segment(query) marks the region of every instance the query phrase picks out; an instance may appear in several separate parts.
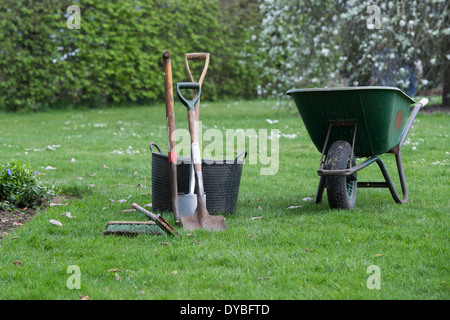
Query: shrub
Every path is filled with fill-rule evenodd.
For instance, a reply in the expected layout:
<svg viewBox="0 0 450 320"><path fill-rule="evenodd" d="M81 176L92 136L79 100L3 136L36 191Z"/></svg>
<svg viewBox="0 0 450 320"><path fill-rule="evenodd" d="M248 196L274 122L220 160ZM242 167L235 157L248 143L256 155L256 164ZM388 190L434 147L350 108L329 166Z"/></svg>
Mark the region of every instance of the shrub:
<svg viewBox="0 0 450 320"><path fill-rule="evenodd" d="M255 49L249 44L245 45L244 40L248 35L245 23L236 18L241 10L230 11L239 4L222 0L227 6L222 10L218 0L132 0L110 1L86 0L80 1L80 29L69 29L66 22L71 15L66 10L72 1L34 0L31 6L29 0L0 1L0 110L11 111L35 111L51 107L58 108L64 103L72 106L85 104L95 106L110 103L158 101L164 101L162 52L168 48L171 52L174 83L188 80L184 65L184 52L211 52L211 61L204 87L205 98L213 100L220 96L251 96L255 91L258 74L249 69L248 57L242 53L242 47ZM245 5L246 12L255 12L256 6ZM197 80L200 73L194 67L193 74Z"/></svg>
<svg viewBox="0 0 450 320"><path fill-rule="evenodd" d="M0 165L0 207L4 210L10 210L17 206L20 207L29 207L36 208L41 202L42 197L47 200L52 197L57 195L58 189L53 185L41 182L37 177L37 171L33 171L30 165L17 160L12 160L12 161L3 165Z"/></svg>

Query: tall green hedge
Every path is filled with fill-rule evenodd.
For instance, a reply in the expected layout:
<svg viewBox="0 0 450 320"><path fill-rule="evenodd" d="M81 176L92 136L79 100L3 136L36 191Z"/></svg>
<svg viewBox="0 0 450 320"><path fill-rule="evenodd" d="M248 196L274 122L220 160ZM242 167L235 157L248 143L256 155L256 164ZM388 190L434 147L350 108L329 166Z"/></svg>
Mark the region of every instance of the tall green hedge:
<svg viewBox="0 0 450 320"><path fill-rule="evenodd" d="M2 0L0 4L0 110L12 111L23 110L37 110L66 103L75 104L159 100L164 100L162 52L167 49L172 53L173 82L188 80L184 66L184 52L211 52L211 60L203 91L208 98L213 99L227 95L252 96L258 81L249 82L249 78L253 78L255 71L237 60L248 36L247 32L233 33L232 26L221 23L224 19L221 15L219 0L84 0L74 1L52 0ZM70 14L66 12L69 5L78 5L81 10L81 29L70 29L66 26ZM199 72L200 64L192 72Z"/></svg>

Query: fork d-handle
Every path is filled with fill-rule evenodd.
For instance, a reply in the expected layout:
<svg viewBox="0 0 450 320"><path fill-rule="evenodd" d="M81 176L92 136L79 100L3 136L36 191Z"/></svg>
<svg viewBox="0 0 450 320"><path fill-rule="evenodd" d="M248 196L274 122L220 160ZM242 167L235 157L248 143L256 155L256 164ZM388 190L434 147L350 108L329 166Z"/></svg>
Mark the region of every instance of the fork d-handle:
<svg viewBox="0 0 450 320"><path fill-rule="evenodd" d="M191 73L189 66L188 60L205 60L205 64L204 66L200 77L198 83L202 86L204 78L205 78L207 70L209 65L210 55L209 53L186 53L185 56L185 62L186 70L191 81L191 82L195 82Z"/></svg>
<svg viewBox="0 0 450 320"><path fill-rule="evenodd" d="M210 54L208 53L186 53L184 57L185 61L185 65L188 76L191 82L198 82L200 86L201 87L202 87L204 79L206 75L209 64L210 58ZM191 73L189 66L189 60L205 60L205 61L202 72L198 81L195 81ZM197 102L195 106L196 117L195 121L199 121L200 106L200 102ZM194 89L194 96L195 94L196 93Z"/></svg>
<svg viewBox="0 0 450 320"><path fill-rule="evenodd" d="M195 106L195 105L199 99L201 94L201 87L199 83L187 82L178 82L176 86L177 96L178 94L179 99L186 107L188 111L194 110ZM195 89L197 93L195 97L191 100L186 99L181 93L182 92L179 91L183 89Z"/></svg>

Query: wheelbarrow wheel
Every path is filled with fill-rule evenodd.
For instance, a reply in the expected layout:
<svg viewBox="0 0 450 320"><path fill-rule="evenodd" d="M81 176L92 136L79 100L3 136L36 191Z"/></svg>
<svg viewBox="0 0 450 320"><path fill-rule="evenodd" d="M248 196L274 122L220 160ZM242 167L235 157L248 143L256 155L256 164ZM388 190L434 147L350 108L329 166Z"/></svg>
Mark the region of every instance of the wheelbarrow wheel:
<svg viewBox="0 0 450 320"><path fill-rule="evenodd" d="M354 208L356 203L357 186L356 171L353 175L347 176L327 176L326 181L327 195L329 204L332 209L350 209ZM356 161L354 156L352 153L352 147L347 141L335 141L330 147L326 159L325 170L340 170L350 168L350 159L352 159L352 166L356 165Z"/></svg>

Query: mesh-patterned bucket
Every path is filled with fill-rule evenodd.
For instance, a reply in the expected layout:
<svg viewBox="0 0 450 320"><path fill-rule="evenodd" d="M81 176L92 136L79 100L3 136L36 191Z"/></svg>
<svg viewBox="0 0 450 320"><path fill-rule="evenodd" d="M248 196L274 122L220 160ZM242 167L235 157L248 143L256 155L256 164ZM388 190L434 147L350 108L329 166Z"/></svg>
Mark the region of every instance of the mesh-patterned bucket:
<svg viewBox="0 0 450 320"><path fill-rule="evenodd" d="M204 189L206 197L206 207L209 214L220 213L234 213L236 209L243 166L245 159L247 155L247 151L242 151L234 160L224 161L202 159L202 169ZM153 141L150 145L150 149L152 153L152 209L155 211L172 211L170 180L170 166L168 160L168 155L163 154L158 146ZM190 158L182 157L177 157L177 177L178 193L188 193L189 189L189 180ZM157 148L158 152L154 152L153 147ZM242 160L238 159L243 156Z"/></svg>

